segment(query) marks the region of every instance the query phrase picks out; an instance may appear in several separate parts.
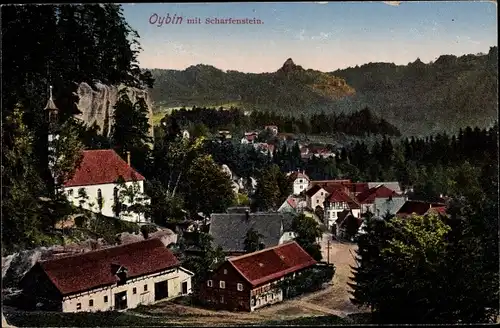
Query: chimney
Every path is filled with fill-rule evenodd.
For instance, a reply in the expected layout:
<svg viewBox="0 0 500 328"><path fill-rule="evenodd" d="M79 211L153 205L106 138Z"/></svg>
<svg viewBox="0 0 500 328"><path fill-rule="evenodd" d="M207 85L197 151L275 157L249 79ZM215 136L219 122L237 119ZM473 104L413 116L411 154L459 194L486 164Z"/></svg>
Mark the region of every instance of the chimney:
<svg viewBox="0 0 500 328"><path fill-rule="evenodd" d="M130 167L131 165L131 156L130 151L128 151L126 152L127 156L127 162Z"/></svg>
<svg viewBox="0 0 500 328"><path fill-rule="evenodd" d="M250 216L249 211L248 209L246 210L245 211L245 216L246 220L249 220L249 214Z"/></svg>

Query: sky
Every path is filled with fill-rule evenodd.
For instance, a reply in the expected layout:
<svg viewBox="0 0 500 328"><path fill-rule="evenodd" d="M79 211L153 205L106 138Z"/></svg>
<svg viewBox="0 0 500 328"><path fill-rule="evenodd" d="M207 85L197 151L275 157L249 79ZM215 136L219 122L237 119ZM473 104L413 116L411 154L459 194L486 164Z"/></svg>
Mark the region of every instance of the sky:
<svg viewBox="0 0 500 328"><path fill-rule="evenodd" d="M139 33L142 50L138 58L142 68L182 69L199 64L212 65L220 69L254 73L273 72L280 68L287 58L292 58L295 63L307 69L331 71L372 62L392 62L396 64L406 64L419 58L424 62L433 61L443 54L461 55L465 54L488 53L490 46L497 46L497 3L476 1L432 2L380 1L376 2L240 3L186 3L122 4L125 18L131 27ZM214 18L222 20L226 18L260 20L261 24L215 24ZM202 24L188 24L188 19L199 18ZM206 24L207 18L212 23Z"/></svg>

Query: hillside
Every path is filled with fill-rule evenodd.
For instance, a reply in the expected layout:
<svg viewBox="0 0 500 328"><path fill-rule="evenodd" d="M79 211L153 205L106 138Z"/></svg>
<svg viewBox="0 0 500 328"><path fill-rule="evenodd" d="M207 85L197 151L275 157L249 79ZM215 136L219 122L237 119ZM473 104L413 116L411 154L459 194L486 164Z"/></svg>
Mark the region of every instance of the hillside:
<svg viewBox="0 0 500 328"><path fill-rule="evenodd" d="M440 131L456 132L460 127L472 126L489 127L497 114L497 57L497 47L492 47L487 55L469 55L458 57L444 54L433 63L426 64L418 60L407 65L397 65L390 63L373 63L327 73L302 68L289 59L274 73L253 74L234 71L225 72L214 67L205 65L192 66L183 71L154 69L151 73L156 80L151 93L158 107L197 106L219 106L229 103L240 106L248 110L257 109L295 115L324 112L352 112L368 107L408 135L426 135Z"/></svg>
<svg viewBox="0 0 500 328"><path fill-rule="evenodd" d="M498 104L497 100L498 76L498 47L492 47L487 55L467 55L459 57L448 55L440 56L434 63L424 64L418 59L412 63L398 66L391 63L372 63L353 68L334 71L331 75L343 77L349 85L355 88L356 94L348 100L353 109L366 105L405 132L413 134L425 134L436 133L443 130L455 131L468 125L472 126L487 127L492 125L497 116Z"/></svg>
<svg viewBox="0 0 500 328"><path fill-rule="evenodd" d="M255 74L232 71L225 72L214 67L205 65L192 66L183 71L154 69L150 71L156 83L151 91L153 99L161 106L171 107L186 106L218 106L228 103L242 105L247 109L258 109L297 113L304 110L310 111L311 108L323 108L334 101L354 94L354 90L346 84L344 80L328 74L312 70L306 70L295 64L292 59L288 59L281 68L274 73Z"/></svg>

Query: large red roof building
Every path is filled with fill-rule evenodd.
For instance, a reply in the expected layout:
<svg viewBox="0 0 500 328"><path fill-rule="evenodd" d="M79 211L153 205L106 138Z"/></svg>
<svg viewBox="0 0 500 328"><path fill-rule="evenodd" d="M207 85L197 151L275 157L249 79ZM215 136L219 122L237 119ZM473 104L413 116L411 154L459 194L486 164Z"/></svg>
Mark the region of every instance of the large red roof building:
<svg viewBox="0 0 500 328"><path fill-rule="evenodd" d="M220 309L251 311L269 304L277 303L283 300L283 291L276 287L277 283L286 277L294 276L302 271L315 266L317 262L294 241L280 245L229 259L219 266L201 286L200 293L200 299L205 303Z"/></svg>
<svg viewBox="0 0 500 328"><path fill-rule="evenodd" d="M96 311L116 310L135 307L140 304L148 304L160 299L173 297L189 293L191 289L191 278L193 274L180 266L179 260L165 246L160 239L149 239L147 240L61 258L38 262L31 268L21 281L24 294L28 296L27 306L41 303L43 309L67 312Z"/></svg>

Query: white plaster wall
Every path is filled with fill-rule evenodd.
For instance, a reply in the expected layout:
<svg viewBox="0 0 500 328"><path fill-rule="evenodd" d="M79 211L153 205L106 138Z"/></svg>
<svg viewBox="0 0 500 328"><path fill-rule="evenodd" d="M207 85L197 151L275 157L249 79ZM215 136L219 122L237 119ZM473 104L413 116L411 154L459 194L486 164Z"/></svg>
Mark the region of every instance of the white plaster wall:
<svg viewBox="0 0 500 328"><path fill-rule="evenodd" d="M324 202L328 194L322 187L321 189L316 192L316 194L315 194L309 198L309 202L308 205L311 209L315 210L316 207L319 206L322 208L324 208Z"/></svg>
<svg viewBox="0 0 500 328"><path fill-rule="evenodd" d="M69 200L74 206L80 206L80 200L78 197L78 189L83 188L87 191L88 199L82 207L89 210L99 214L98 199L98 190L100 189L102 194L103 202L102 214L111 217L116 217L113 211L114 199L114 188L118 186L118 184L113 183L111 184L105 184L84 186L66 187L63 189ZM120 215L120 218L132 222L144 221L144 218L141 218L137 215L133 214L129 216L125 215ZM144 193L144 181L137 181L141 193ZM127 182L124 184L128 187L133 186L133 182ZM129 205L133 205L125 200L123 204ZM89 206L92 202L95 205L91 208ZM146 203L150 204L150 199Z"/></svg>
<svg viewBox="0 0 500 328"><path fill-rule="evenodd" d="M307 179L303 178L296 178L293 184L293 192L295 195L299 195L302 192L306 190L309 184L309 182Z"/></svg>
<svg viewBox="0 0 500 328"><path fill-rule="evenodd" d="M293 240L296 236L296 234L295 233L291 231L286 231L288 232L284 232L282 236L281 236L279 241L278 244L282 244L288 241Z"/></svg>
<svg viewBox="0 0 500 328"><path fill-rule="evenodd" d="M168 299L180 296L182 291L181 287L182 282L188 282L188 295L191 291L191 275L182 269L177 268L171 273L167 273L168 270L158 273L129 280L125 285L118 286L114 285L67 297L63 299L62 312L85 312L106 311L113 310L115 306L115 302L114 295L120 292L127 291L127 308L134 308L141 304L150 304L154 302L155 296L154 284L161 281L168 280ZM89 301L93 299L93 306L89 307ZM81 309L77 310L77 303L81 303ZM104 303L104 296L108 296L108 301ZM136 289L136 294L132 294L134 286ZM144 290L144 285L147 285L147 291Z"/></svg>

